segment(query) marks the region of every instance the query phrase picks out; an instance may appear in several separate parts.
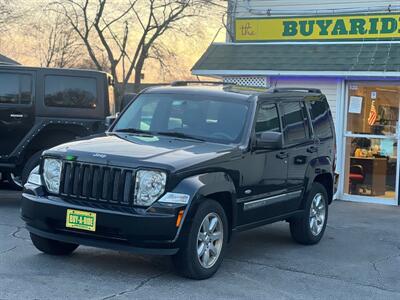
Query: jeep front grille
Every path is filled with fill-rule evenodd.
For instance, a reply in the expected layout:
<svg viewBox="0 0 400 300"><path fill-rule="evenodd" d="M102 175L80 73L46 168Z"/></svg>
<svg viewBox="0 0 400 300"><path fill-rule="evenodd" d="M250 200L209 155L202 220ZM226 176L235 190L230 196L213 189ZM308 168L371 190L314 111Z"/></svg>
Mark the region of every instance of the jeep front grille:
<svg viewBox="0 0 400 300"><path fill-rule="evenodd" d="M115 167L96 165L86 163L74 162L64 162L63 165L60 187L60 192L61 196L83 200L94 201L102 203L114 204L127 206L133 203L134 184L135 170Z"/></svg>

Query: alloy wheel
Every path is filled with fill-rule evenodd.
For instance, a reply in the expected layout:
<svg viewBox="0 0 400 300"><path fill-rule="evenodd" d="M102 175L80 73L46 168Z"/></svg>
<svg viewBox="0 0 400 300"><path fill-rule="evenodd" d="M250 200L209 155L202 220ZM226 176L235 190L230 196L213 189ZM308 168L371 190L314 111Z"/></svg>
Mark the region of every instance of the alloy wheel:
<svg viewBox="0 0 400 300"><path fill-rule="evenodd" d="M325 200L322 194L321 193L317 193L314 197L312 201L310 209L310 213L309 224L311 232L314 236L318 236L321 232L324 226L326 216L326 212L325 205L326 205Z"/></svg>
<svg viewBox="0 0 400 300"><path fill-rule="evenodd" d="M198 259L202 267L207 268L211 268L217 261L220 255L222 249L223 243L224 234L223 229L223 225L220 217L215 213L209 213L203 220L199 229L197 239L197 253Z"/></svg>

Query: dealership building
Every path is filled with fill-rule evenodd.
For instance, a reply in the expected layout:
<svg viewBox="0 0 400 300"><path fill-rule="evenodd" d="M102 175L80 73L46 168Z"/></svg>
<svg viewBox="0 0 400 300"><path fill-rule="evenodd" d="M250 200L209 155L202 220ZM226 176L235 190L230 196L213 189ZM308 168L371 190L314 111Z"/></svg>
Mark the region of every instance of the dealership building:
<svg viewBox="0 0 400 300"><path fill-rule="evenodd" d="M400 162L399 158L400 125L399 121L400 91L400 5L398 1L354 1L334 0L326 2L322 1L276 0L230 0L228 10L228 28L227 41L223 43L212 43L192 69L194 75L222 78L226 81L242 85L258 87L303 87L318 88L327 96L334 117L337 134L337 148L338 154L337 171L340 175L337 197L344 200L399 205Z"/></svg>

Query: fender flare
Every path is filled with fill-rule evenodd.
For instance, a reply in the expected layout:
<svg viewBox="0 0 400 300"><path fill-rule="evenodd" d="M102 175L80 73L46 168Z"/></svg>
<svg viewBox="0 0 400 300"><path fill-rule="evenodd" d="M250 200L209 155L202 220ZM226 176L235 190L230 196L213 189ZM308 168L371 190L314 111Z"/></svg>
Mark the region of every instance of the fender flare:
<svg viewBox="0 0 400 300"><path fill-rule="evenodd" d="M23 162L24 157L34 144L43 132L47 131L52 132L63 132L74 133L78 134L78 131L84 135L82 136L86 136L90 134L90 127L93 121L81 120L83 121L63 120L58 121L50 120L41 120L39 119L31 129L9 155L10 158L15 157L17 165ZM67 126L71 126L75 129L71 129ZM66 128L62 128L63 125ZM54 146L58 145L56 143Z"/></svg>
<svg viewBox="0 0 400 300"><path fill-rule="evenodd" d="M232 216L230 232L236 225L237 213L236 190L234 183L230 176L224 172L214 172L210 173L205 173L191 176L184 179L172 190L172 192L186 194L190 196L190 198L184 213L181 225L178 230L175 240L177 240L189 222L188 221L193 215L203 199L212 194L223 192L230 193L231 197Z"/></svg>

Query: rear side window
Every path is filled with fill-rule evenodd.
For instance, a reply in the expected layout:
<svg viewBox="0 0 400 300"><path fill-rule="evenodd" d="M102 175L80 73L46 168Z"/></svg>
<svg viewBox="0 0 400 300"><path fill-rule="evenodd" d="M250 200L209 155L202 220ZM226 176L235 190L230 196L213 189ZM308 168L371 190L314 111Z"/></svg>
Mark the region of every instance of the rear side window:
<svg viewBox="0 0 400 300"><path fill-rule="evenodd" d="M315 134L319 139L329 138L333 136L333 131L331 125L331 117L328 104L324 101L313 101L309 103L310 109L310 113Z"/></svg>
<svg viewBox="0 0 400 300"><path fill-rule="evenodd" d="M31 104L32 100L32 76L25 74L0 73L0 104Z"/></svg>
<svg viewBox="0 0 400 300"><path fill-rule="evenodd" d="M291 144L307 139L309 136L309 130L307 124L307 115L305 109L304 102L288 102L286 103L282 103L281 106L283 114L284 134L286 143Z"/></svg>
<svg viewBox="0 0 400 300"><path fill-rule="evenodd" d="M45 77L45 106L60 107L84 108L95 109L97 102L97 88L96 79L84 77L60 76L49 75Z"/></svg>
<svg viewBox="0 0 400 300"><path fill-rule="evenodd" d="M262 104L257 114L255 130L256 134L260 134L264 132L270 131L275 132L280 132L280 125L279 118L276 105L274 104Z"/></svg>

